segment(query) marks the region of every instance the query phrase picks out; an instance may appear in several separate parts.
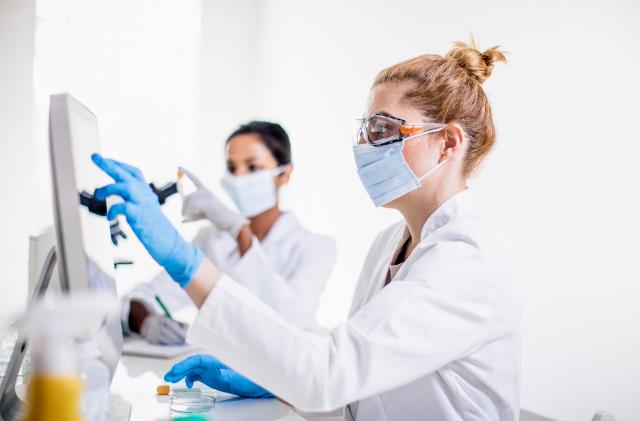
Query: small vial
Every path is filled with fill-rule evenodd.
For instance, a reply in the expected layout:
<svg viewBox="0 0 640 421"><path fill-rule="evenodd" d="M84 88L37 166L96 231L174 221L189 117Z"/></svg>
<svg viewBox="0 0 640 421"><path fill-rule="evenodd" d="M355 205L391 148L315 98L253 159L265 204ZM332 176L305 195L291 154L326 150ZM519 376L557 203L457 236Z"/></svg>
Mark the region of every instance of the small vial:
<svg viewBox="0 0 640 421"><path fill-rule="evenodd" d="M170 386L168 385L158 385L157 388L157 395L169 395L170 391Z"/></svg>
<svg viewBox="0 0 640 421"><path fill-rule="evenodd" d="M189 178L185 173L183 169L180 166L177 173L177 188L182 200L187 196L197 190L196 186Z"/></svg>

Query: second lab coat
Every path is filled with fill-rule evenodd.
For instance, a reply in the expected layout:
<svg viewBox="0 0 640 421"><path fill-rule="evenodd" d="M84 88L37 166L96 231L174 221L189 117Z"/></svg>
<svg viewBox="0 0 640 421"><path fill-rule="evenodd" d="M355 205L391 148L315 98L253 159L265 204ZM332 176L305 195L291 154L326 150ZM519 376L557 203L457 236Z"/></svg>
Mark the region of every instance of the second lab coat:
<svg viewBox="0 0 640 421"><path fill-rule="evenodd" d="M360 421L409 420L468 421L479 420L514 421L519 417L519 369L520 291L506 270L498 230L478 215L466 190L450 198L429 217L422 230L420 243L399 269L390 283L384 286L392 259L408 234L403 221L382 232L375 241L365 261L356 290L349 319L326 333L303 331L274 312L240 284L230 279L222 279L207 297L188 336L190 342L206 349L223 362L279 397L304 411L327 411L348 405L346 416Z"/></svg>
<svg viewBox="0 0 640 421"><path fill-rule="evenodd" d="M200 230L192 242L228 277L248 288L274 310L293 323L304 328L314 328L317 324L315 317L320 297L335 261L336 255L335 243L332 238L312 233L303 227L292 212L285 212L280 215L263 240L259 241L254 236L250 249L241 257L235 240L227 233L211 225ZM129 305L131 298L141 300L150 308L159 313L163 312L154 299L157 294L171 312L192 304L191 298L163 271L150 281L137 286L124 297L122 312L123 323L128 324ZM260 273L261 277L256 277L255 273Z"/></svg>

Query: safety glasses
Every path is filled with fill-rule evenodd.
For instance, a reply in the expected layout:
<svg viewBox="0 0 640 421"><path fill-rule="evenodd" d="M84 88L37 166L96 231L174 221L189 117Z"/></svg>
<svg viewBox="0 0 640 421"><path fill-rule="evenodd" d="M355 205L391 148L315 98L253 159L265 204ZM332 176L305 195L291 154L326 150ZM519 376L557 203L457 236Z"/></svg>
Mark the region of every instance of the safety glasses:
<svg viewBox="0 0 640 421"><path fill-rule="evenodd" d="M354 144L368 143L374 146L383 146L402 141L412 137L429 134L443 130L446 126L446 124L435 123L409 124L404 120L396 117L382 114L376 114L363 118L357 119L353 139Z"/></svg>

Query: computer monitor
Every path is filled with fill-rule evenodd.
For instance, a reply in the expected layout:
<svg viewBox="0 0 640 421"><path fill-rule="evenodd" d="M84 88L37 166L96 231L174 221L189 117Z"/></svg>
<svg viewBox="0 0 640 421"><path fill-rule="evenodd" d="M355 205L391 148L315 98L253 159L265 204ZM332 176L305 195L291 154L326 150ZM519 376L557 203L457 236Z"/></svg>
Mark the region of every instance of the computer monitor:
<svg viewBox="0 0 640 421"><path fill-rule="evenodd" d="M96 116L85 106L69 94L65 93L50 96L49 131L50 153L53 185L54 215L59 274L63 289L70 291L87 289L88 269L88 259L95 263L107 276L115 277L108 222L105 217L91 213L86 207L79 205L79 193L84 192L92 193L97 188L112 181L91 162L91 154L99 151L99 134Z"/></svg>
<svg viewBox="0 0 640 421"><path fill-rule="evenodd" d="M96 116L72 96L66 93L50 96L49 130L55 237L55 250L37 252L45 256L44 266L31 294L30 302L42 297L49 286L53 268L57 264L61 288L64 293L72 294L76 291L85 291L89 289L89 276L115 279L109 224L105 216L93 213L80 203L80 193L85 192L93 193L94 189L110 182L109 178L93 164L90 158L92 153L99 152L99 138ZM18 415L20 403L15 392L15 384L27 346L26 340L22 337L16 344L0 386L0 421L15 419ZM116 343L119 336L119 344L114 344L114 350L119 354L122 342L119 319L107 320L104 328Z"/></svg>

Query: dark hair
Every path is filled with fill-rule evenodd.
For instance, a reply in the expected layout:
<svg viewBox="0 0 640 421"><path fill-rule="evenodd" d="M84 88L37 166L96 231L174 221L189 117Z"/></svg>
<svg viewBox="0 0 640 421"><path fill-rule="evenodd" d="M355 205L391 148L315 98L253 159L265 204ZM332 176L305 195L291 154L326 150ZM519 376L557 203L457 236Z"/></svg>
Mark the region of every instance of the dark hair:
<svg viewBox="0 0 640 421"><path fill-rule="evenodd" d="M291 163L291 147L289 137L287 133L279 124L265 121L252 121L242 125L229 135L226 142L227 143L234 137L238 135L249 134L257 134L265 145L270 151L279 164L277 165L285 165Z"/></svg>

